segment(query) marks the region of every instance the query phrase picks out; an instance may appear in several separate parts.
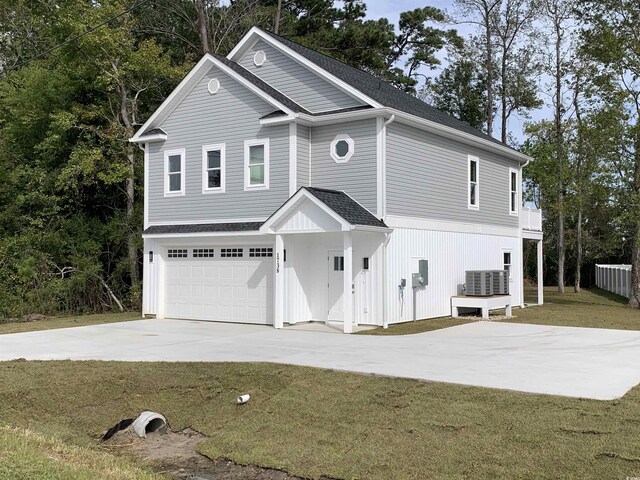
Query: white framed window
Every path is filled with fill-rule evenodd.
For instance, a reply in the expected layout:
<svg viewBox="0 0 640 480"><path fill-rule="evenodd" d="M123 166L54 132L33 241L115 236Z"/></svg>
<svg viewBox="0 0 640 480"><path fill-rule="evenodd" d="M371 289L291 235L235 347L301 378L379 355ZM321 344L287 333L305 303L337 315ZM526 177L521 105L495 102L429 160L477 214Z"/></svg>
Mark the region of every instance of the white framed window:
<svg viewBox="0 0 640 480"><path fill-rule="evenodd" d="M258 139L254 140L246 140L244 143L244 168L245 190L263 190L269 188L269 139Z"/></svg>
<svg viewBox="0 0 640 480"><path fill-rule="evenodd" d="M185 195L185 149L177 149L175 150L168 150L164 152L165 170L165 197L170 196L181 196Z"/></svg>
<svg viewBox="0 0 640 480"><path fill-rule="evenodd" d="M479 209L479 161L478 157L468 155L468 209Z"/></svg>
<svg viewBox="0 0 640 480"><path fill-rule="evenodd" d="M218 192L223 193L225 190L226 145L224 144L214 144L212 145L204 145L202 148L202 190L203 194L216 193Z"/></svg>
<svg viewBox="0 0 640 480"><path fill-rule="evenodd" d="M509 211L511 215L518 216L519 204L518 199L519 195L518 182L518 170L511 168L509 170L509 189L510 187L509 196Z"/></svg>
<svg viewBox="0 0 640 480"><path fill-rule="evenodd" d="M336 163L344 163L348 162L353 155L355 148L355 144L353 140L349 135L343 134L338 134L330 144L330 154L333 159Z"/></svg>
<svg viewBox="0 0 640 480"><path fill-rule="evenodd" d="M512 279L512 254L511 250L503 250L502 254L503 256L503 270L509 271L508 272L509 279Z"/></svg>

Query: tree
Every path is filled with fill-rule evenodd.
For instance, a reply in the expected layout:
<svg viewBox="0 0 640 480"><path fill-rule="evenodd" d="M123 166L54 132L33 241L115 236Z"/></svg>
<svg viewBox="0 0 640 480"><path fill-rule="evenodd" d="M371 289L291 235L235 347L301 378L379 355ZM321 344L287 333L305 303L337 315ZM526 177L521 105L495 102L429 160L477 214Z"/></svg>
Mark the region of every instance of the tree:
<svg viewBox="0 0 640 480"><path fill-rule="evenodd" d="M640 308L640 217L637 213L640 206L640 39L637 26L640 22L640 11L637 7L637 2L629 0L589 0L580 3L578 7L582 24L582 53L600 67L597 82L601 89L604 102L614 106L621 113L618 117L623 120L621 136L617 139L621 142L622 154L615 167L622 173L621 180L628 195L625 205L628 213L625 220L629 224L633 240L632 253L632 279L629 303L632 307Z"/></svg>

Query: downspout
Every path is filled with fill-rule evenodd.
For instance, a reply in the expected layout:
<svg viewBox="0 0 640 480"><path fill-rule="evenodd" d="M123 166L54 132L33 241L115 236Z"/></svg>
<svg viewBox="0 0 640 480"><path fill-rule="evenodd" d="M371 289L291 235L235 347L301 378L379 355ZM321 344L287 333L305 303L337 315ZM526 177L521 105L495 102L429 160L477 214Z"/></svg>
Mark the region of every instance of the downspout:
<svg viewBox="0 0 640 480"><path fill-rule="evenodd" d="M387 271L386 252L387 245L390 238L390 234L385 232L385 235L382 252L382 289L383 287L382 304L383 330L388 328L387 307L386 275ZM390 118L383 123L384 132L383 143L383 151L382 168L384 173L383 176L383 192L385 192L382 203L384 217L386 213L386 127L390 125L395 119L395 114L392 114Z"/></svg>

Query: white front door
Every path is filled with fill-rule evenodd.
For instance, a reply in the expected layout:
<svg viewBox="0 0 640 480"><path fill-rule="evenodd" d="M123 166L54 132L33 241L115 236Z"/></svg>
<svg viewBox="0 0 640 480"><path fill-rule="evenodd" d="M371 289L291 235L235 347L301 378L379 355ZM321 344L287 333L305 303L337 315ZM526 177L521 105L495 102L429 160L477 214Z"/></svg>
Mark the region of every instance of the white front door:
<svg viewBox="0 0 640 480"><path fill-rule="evenodd" d="M343 309L344 275L344 257L342 251L330 251L328 254L328 321L340 322L344 321Z"/></svg>

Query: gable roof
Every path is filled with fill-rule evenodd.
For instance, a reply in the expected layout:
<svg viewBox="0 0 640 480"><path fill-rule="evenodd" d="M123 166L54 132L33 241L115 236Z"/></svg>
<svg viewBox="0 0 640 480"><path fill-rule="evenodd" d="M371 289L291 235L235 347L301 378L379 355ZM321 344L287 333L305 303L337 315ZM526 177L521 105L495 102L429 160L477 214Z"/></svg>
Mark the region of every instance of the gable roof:
<svg viewBox="0 0 640 480"><path fill-rule="evenodd" d="M383 80L371 74L361 70L266 30L260 30L333 75L382 105L467 133L503 146L507 146L500 141L441 111L412 95L399 90Z"/></svg>
<svg viewBox="0 0 640 480"><path fill-rule="evenodd" d="M384 222L376 217L368 210L343 191L339 191L314 187L303 187L301 188L309 192L331 209L350 224L356 226L368 226L373 227L388 228Z"/></svg>

